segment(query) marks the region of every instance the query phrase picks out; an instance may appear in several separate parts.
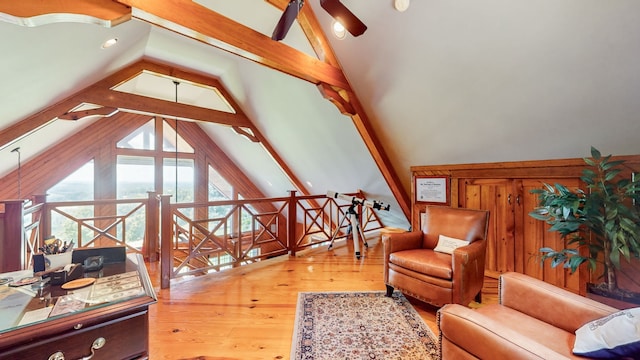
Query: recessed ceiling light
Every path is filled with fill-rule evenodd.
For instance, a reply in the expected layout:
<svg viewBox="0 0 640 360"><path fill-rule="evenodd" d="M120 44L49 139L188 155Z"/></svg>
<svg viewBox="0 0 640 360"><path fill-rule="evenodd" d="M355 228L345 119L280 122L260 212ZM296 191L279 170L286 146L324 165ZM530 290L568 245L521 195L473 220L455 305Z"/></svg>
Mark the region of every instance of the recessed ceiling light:
<svg viewBox="0 0 640 360"><path fill-rule="evenodd" d="M107 40L103 43L101 47L104 49L108 48L116 44L118 40L117 38L112 38L108 40Z"/></svg>
<svg viewBox="0 0 640 360"><path fill-rule="evenodd" d="M344 39L346 35L346 30L344 26L339 22L334 20L332 26L333 34L339 39Z"/></svg>

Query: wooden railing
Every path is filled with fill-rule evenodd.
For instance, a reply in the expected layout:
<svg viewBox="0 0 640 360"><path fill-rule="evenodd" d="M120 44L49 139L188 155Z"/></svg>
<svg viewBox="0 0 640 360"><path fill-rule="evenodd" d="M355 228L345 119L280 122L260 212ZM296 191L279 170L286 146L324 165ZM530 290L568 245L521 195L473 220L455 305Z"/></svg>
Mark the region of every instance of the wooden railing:
<svg viewBox="0 0 640 360"><path fill-rule="evenodd" d="M148 199L103 200L89 201L61 202L44 203L44 222L48 226L44 232L47 236L54 236L53 225L55 221L60 226L71 226L75 228L75 235L70 239L61 239L67 241L73 241L75 247L125 246L129 252L143 253L143 248L146 241L146 209L149 202L158 201L154 198ZM131 234L128 225L135 221L142 222L142 231L137 234Z"/></svg>
<svg viewBox="0 0 640 360"><path fill-rule="evenodd" d="M188 275L197 275L243 265L288 253L293 254L299 250L322 244L334 238L339 239L347 236L348 221L344 221L349 204L339 204L334 200L323 195L297 196L293 190L289 197L227 201L217 201L202 203L170 204L170 196L162 196L160 222L172 224L161 229L161 288L170 287L170 279ZM359 206L360 221L363 232L380 229L384 226L371 208ZM361 197L360 193L354 194Z"/></svg>
<svg viewBox="0 0 640 360"><path fill-rule="evenodd" d="M43 240L51 236L56 224L74 230L72 238L62 240L73 241L76 247L126 246L128 252L142 253L149 262L156 262L159 256L161 263L161 288L169 287L171 279L188 275L199 275L248 264L312 247L332 240L347 237L349 222L345 217L350 204L341 204L323 195L297 196L293 190L288 197L170 204L171 196L149 193L148 199L110 200L40 203L25 207L20 206L21 214L11 218L26 219L29 214L32 220L29 224L20 224L23 230L20 249L12 249L13 253L20 252L22 257L21 268L29 268L29 258L43 245ZM374 210L365 206L357 206L361 227L364 232L380 229L383 225ZM131 235L129 229L137 225L139 236ZM19 208L10 204L4 208ZM3 251L2 258L10 257ZM359 192L354 196L363 197Z"/></svg>
<svg viewBox="0 0 640 360"><path fill-rule="evenodd" d="M347 214L348 208L352 205L340 200L340 204L334 199L316 195L314 196L301 196L296 198L294 212L299 220L301 229L295 232L295 245L292 250L295 255L295 250L299 250L315 246L328 241L335 237L337 239L343 238L348 235L347 230L350 224L347 218ZM382 223L375 212L369 207L358 206L357 208L361 229L366 232L379 229L383 227ZM351 194L360 198L364 198L363 194L358 193Z"/></svg>
<svg viewBox="0 0 640 360"><path fill-rule="evenodd" d="M153 238L148 234L158 234L157 227L157 195L150 193L148 199L53 202L44 202L45 196L35 196L30 202L22 201L10 201L0 202L4 208L2 221L7 226L2 226L0 237L2 251L0 257L3 272L30 268L33 254L38 253L47 238L54 236L68 244L73 243L74 247L126 246L128 252L142 253L149 259L154 259L151 255L154 247L146 245L157 243L158 237ZM127 227L136 222L142 229L133 237ZM66 228L64 234L56 233L60 228ZM150 230L148 226L156 226L156 230Z"/></svg>

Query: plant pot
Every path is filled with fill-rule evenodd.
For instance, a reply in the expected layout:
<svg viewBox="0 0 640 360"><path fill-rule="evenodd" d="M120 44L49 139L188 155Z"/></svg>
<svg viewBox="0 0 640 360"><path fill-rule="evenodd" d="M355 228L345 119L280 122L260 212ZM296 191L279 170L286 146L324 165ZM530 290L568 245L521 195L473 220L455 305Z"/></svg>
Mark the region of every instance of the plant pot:
<svg viewBox="0 0 640 360"><path fill-rule="evenodd" d="M631 308L640 306L640 293L630 291L623 289L615 289L611 292L608 290L606 284L602 283L599 284L587 283L587 297L614 307L621 309Z"/></svg>

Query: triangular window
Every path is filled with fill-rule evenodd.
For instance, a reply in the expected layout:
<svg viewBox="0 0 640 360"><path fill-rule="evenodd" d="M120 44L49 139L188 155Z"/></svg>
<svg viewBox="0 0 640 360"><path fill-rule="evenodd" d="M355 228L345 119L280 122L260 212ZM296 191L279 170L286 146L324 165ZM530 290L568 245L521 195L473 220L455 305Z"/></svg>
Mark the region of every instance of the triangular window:
<svg viewBox="0 0 640 360"><path fill-rule="evenodd" d="M155 150L155 119L151 119L151 120L128 135L117 143L117 148L125 149L148 150ZM162 131L163 135L162 150L168 152L176 152L176 142L178 145L178 152L194 154L194 148L181 136L177 136L175 129L165 120L163 123L163 127Z"/></svg>
<svg viewBox="0 0 640 360"><path fill-rule="evenodd" d="M89 201L94 200L94 161L92 160L82 166L52 187L47 190L47 202L72 201Z"/></svg>
<svg viewBox="0 0 640 360"><path fill-rule="evenodd" d="M194 150L179 134L176 138L176 132L172 126L166 121L163 121L163 151L172 152L176 152L176 142L178 145L178 152L183 153L194 153ZM180 126L178 122L178 126Z"/></svg>
<svg viewBox="0 0 640 360"><path fill-rule="evenodd" d="M47 203L85 201L94 201L94 162L92 159L52 187L47 190ZM72 241L76 244L79 244L78 229L78 223L76 219L84 219L89 226L94 225L93 221L94 209L93 205L61 205L56 207L57 211L52 211L50 219L50 235L68 243ZM82 228L82 238L87 239L96 235L86 226Z"/></svg>
<svg viewBox="0 0 640 360"><path fill-rule="evenodd" d="M219 174L212 166L208 166L209 173L208 180L208 197L209 201L230 200L234 198L233 192L233 188L230 183Z"/></svg>
<svg viewBox="0 0 640 360"><path fill-rule="evenodd" d="M155 150L155 121L156 120L152 119L144 125L140 127L121 140L116 144L117 148L129 149L150 150Z"/></svg>

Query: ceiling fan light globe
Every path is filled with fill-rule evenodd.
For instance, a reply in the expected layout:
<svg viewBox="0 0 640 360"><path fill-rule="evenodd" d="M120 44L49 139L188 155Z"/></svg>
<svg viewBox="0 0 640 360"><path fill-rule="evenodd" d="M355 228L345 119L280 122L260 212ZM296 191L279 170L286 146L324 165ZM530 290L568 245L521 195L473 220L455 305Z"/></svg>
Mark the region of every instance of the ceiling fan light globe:
<svg viewBox="0 0 640 360"><path fill-rule="evenodd" d="M337 20L333 22L332 27L332 31L335 36L339 39L344 39L346 36L346 28Z"/></svg>
<svg viewBox="0 0 640 360"><path fill-rule="evenodd" d="M397 11L402 12L406 11L408 8L410 4L410 0L394 0L394 7Z"/></svg>

